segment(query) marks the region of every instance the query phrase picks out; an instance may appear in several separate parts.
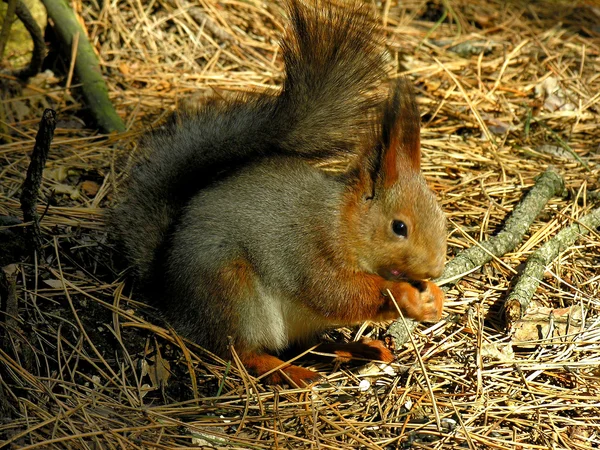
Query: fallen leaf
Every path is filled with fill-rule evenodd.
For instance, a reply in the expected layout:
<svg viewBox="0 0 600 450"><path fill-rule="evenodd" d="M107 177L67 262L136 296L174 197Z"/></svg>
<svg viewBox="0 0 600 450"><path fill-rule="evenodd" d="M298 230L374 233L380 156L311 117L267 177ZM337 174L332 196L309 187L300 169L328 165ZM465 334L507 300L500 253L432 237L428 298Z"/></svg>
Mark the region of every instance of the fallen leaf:
<svg viewBox="0 0 600 450"><path fill-rule="evenodd" d="M575 305L570 307L557 309L553 309L545 307L532 308L519 320L514 323L513 328L513 333L512 344L516 346L530 348L535 347L541 343L539 341L560 338L566 341L570 341L574 338L574 334L579 330L582 324L583 312L581 306Z"/></svg>
<svg viewBox="0 0 600 450"><path fill-rule="evenodd" d="M58 289L62 289L65 287L64 286L61 280L55 279L46 279L48 280L43 280L43 283L52 288Z"/></svg>
<svg viewBox="0 0 600 450"><path fill-rule="evenodd" d="M93 181L89 180L85 180L85 181L81 183L81 190L89 197L94 197L98 192L100 188L99 184Z"/></svg>
<svg viewBox="0 0 600 450"><path fill-rule="evenodd" d="M63 182L69 175L69 168L66 166L61 166L56 168L50 169L44 169L43 173L43 177L46 179L55 181L59 182Z"/></svg>
<svg viewBox="0 0 600 450"><path fill-rule="evenodd" d="M121 63L118 67L120 72L124 75L128 75L130 74L130 70L129 66L125 63Z"/></svg>
<svg viewBox="0 0 600 450"><path fill-rule="evenodd" d="M163 387L167 386L167 383L171 373L170 370L170 364L167 360L163 359L159 349L157 348L155 357L148 358L150 363L148 367L148 373L153 387L156 388Z"/></svg>
<svg viewBox="0 0 600 450"><path fill-rule="evenodd" d="M73 200L77 200L81 195L77 187L75 187L63 184L58 184L53 187L54 192L57 194L69 195L69 197Z"/></svg>
<svg viewBox="0 0 600 450"><path fill-rule="evenodd" d="M511 343L489 343L483 345L481 349L481 356L485 358L489 358L500 361L509 361L514 360L514 352Z"/></svg>

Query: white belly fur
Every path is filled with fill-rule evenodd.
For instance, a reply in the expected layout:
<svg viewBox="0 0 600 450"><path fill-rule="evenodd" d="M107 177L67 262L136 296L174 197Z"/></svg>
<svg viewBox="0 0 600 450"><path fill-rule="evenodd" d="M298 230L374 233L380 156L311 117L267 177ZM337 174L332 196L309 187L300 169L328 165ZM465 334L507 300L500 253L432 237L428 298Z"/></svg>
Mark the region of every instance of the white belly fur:
<svg viewBox="0 0 600 450"><path fill-rule="evenodd" d="M285 297L269 291L260 284L257 288L257 296L249 300L247 308L243 308L240 322L242 334L250 348L277 351L282 350L292 343L306 341L333 325L322 317L303 306L297 304Z"/></svg>

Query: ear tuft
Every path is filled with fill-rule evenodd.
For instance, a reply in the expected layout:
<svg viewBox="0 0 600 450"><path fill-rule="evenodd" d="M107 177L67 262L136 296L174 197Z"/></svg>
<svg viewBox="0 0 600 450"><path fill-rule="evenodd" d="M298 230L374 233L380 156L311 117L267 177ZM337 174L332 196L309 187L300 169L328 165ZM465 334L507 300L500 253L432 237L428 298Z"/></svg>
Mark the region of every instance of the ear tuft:
<svg viewBox="0 0 600 450"><path fill-rule="evenodd" d="M363 145L363 149L351 172L357 176L360 181L360 188L369 199L376 196L379 189L386 189L392 186L407 172L420 172L420 116L412 86L406 78L399 78L392 86L387 99L381 108L377 123L377 130L373 133L371 141Z"/></svg>
<svg viewBox="0 0 600 450"><path fill-rule="evenodd" d="M381 123L381 140L382 148L381 173L385 187L393 184L397 179L400 173L408 168L418 172L420 168L420 116L414 93L411 84L406 78L402 77L397 80L392 89L384 108Z"/></svg>

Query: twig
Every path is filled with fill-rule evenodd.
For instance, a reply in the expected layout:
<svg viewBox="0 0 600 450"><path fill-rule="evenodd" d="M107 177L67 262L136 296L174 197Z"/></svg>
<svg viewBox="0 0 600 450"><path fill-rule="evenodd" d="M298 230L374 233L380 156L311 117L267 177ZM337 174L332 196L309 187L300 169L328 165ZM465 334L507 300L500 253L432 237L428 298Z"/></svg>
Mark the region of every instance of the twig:
<svg viewBox="0 0 600 450"><path fill-rule="evenodd" d="M36 211L36 207L38 202L38 194L41 184L43 171L45 166L56 125L56 112L51 109L46 109L43 113L38 132L36 136L36 142L31 156L31 160L23 186L20 200L25 222L32 222L30 233L31 242L41 257L42 254L41 237L41 233L39 225L39 217Z"/></svg>
<svg viewBox="0 0 600 450"><path fill-rule="evenodd" d="M443 275L434 282L440 285L448 285L443 289L446 293L450 286L467 274L487 263L495 257L499 257L515 249L521 241L534 220L552 197L562 192L564 188L564 181L557 173L549 169L538 177L534 186L521 202L515 207L512 214L507 220L503 229L495 236L488 240L471 247L461 252L446 265ZM402 345L409 341L411 332L416 328L417 324L413 321L407 321L407 327L396 321L388 327L388 332L395 340L397 345Z"/></svg>
<svg viewBox="0 0 600 450"><path fill-rule="evenodd" d="M95 120L105 132L124 131L126 126L116 112L108 96L108 90L101 73L98 59L90 43L70 7L62 0L42 0L60 38L65 44L65 49L72 49L74 36L79 35L79 39L75 67L75 71L81 83L84 96Z"/></svg>
<svg viewBox="0 0 600 450"><path fill-rule="evenodd" d="M527 261L523 271L505 303L505 313L508 329L511 329L514 322L520 319L526 311L541 280L546 267L580 237L588 234L591 229L600 228L600 207L598 207L572 225L560 231L557 235L531 254Z"/></svg>
<svg viewBox="0 0 600 450"><path fill-rule="evenodd" d="M205 13L198 7L188 7L187 2L183 4L189 8L188 12L193 19L211 33L220 41L230 43L234 43L236 39L229 33L223 29L209 16Z"/></svg>
<svg viewBox="0 0 600 450"><path fill-rule="evenodd" d="M486 241L462 251L446 265L443 275L434 282L440 285L453 283L472 270L489 262L494 257L499 257L515 249L522 240L534 220L539 214L550 199L564 191L564 181L553 169L549 169L537 178L534 186L525 197L514 209L511 215L507 220L502 230L495 236Z"/></svg>
<svg viewBox="0 0 600 450"><path fill-rule="evenodd" d="M46 48L43 33L27 7L21 0L17 0L16 5L16 15L23 24L25 28L31 36L34 46L29 66L17 72L16 76L24 80L36 75L40 72L45 55Z"/></svg>
<svg viewBox="0 0 600 450"><path fill-rule="evenodd" d="M561 138L559 134L558 134L547 125L541 120L535 120L539 124L552 135L553 138L555 138L559 145L565 150L585 168L589 173L591 170L589 164L582 159L573 149L570 145Z"/></svg>
<svg viewBox="0 0 600 450"><path fill-rule="evenodd" d="M7 8L4 20L0 34L0 62L3 58L4 52L9 39L11 27L14 20L17 2L17 0L7 0Z"/></svg>

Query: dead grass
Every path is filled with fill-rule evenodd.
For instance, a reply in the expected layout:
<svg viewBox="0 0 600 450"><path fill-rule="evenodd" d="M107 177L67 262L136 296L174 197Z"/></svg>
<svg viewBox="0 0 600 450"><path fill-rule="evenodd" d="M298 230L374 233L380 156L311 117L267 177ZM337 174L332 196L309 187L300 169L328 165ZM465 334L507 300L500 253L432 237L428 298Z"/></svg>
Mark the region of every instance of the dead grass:
<svg viewBox="0 0 600 450"><path fill-rule="evenodd" d="M464 277L449 293L444 320L430 328L420 327L414 336L416 347L402 347L392 368L316 365L328 378L328 384L312 390L263 387L237 367L184 342L136 297L123 275L102 221L139 133L182 102L209 96L276 87L281 79L277 40L283 25L281 5L272 2L164 0L104 2L74 0L73 4L99 54L114 105L132 130L120 136L99 136L82 124L82 105L71 96L76 90L49 75L37 77L20 94L4 95L0 152L0 215L20 216L18 198L43 106L57 108L60 117L42 193L49 205L41 225L47 236L46 259L17 265L15 275L19 313L4 320L0 362L0 438L11 448L316 448L327 449L358 448L583 449L600 448L600 235L595 231L564 251L549 267L534 299L537 305L558 309L581 303L589 320L567 340L543 340L521 350L505 332L500 309L521 263L543 243L598 204L600 164L600 7L592 1L488 1L468 0L385 2L379 6L392 55L417 86L423 121L424 171L450 219L449 256L494 234L537 175L552 164L565 179L569 195L551 200L518 249ZM357 330L340 330L335 339L354 338ZM361 380L371 381L365 391L358 388ZM377 333L379 329L367 326L361 333ZM419 352L423 366L416 363L415 351Z"/></svg>

